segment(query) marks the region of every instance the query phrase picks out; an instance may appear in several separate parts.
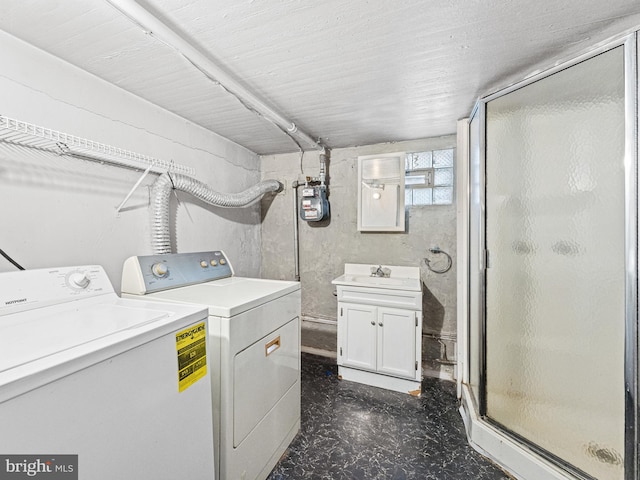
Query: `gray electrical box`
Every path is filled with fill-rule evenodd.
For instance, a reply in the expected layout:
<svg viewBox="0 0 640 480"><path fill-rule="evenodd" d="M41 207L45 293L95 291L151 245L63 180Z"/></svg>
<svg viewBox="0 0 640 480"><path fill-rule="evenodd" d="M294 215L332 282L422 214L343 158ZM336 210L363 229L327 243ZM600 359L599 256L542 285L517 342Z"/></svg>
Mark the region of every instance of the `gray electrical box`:
<svg viewBox="0 0 640 480"><path fill-rule="evenodd" d="M326 186L321 185L319 186L307 186L303 187L300 203L300 216L303 220L316 222L329 217L329 205L326 193Z"/></svg>

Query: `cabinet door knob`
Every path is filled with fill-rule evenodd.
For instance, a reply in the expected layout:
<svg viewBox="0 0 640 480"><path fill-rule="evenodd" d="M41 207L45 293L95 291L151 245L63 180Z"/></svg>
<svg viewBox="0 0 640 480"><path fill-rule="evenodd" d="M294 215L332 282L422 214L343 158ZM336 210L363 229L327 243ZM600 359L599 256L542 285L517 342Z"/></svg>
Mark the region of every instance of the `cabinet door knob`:
<svg viewBox="0 0 640 480"><path fill-rule="evenodd" d="M371 321L371 325L374 325L375 327L375 321Z"/></svg>
<svg viewBox="0 0 640 480"><path fill-rule="evenodd" d="M383 323L381 322L380 321L378 325L381 327L383 326Z"/></svg>

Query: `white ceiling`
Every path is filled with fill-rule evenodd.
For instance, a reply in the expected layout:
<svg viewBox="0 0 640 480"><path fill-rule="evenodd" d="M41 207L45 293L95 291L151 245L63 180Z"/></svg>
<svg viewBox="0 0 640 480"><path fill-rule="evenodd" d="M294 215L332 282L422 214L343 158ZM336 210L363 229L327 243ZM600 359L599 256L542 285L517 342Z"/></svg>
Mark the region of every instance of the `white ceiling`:
<svg viewBox="0 0 640 480"><path fill-rule="evenodd" d="M307 133L332 148L423 138L455 133L455 120L467 116L479 96L518 80L533 70L584 50L589 45L640 24L640 2L636 0L297 0L148 0L139 2L166 22L257 96ZM145 32L105 0L2 0L0 7L0 28L77 66L261 154L295 152L297 145L276 127L243 107L235 98L206 77L178 53Z"/></svg>

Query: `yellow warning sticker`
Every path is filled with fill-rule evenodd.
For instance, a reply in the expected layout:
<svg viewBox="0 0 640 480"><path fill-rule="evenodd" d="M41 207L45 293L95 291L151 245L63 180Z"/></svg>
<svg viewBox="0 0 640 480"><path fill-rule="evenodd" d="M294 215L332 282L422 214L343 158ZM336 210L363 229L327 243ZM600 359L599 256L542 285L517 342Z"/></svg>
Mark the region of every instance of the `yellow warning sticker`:
<svg viewBox="0 0 640 480"><path fill-rule="evenodd" d="M206 361L206 327L205 322L201 322L181 331L176 334L176 344L178 363L178 381L179 393L185 390L207 374Z"/></svg>

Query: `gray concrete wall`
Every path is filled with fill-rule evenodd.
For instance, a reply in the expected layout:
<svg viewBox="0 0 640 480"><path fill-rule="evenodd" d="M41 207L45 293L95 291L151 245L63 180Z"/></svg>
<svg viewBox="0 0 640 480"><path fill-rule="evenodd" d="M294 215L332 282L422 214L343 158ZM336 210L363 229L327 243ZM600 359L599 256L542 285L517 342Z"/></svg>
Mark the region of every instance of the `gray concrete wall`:
<svg viewBox="0 0 640 480"><path fill-rule="evenodd" d="M302 312L305 317L336 320L337 302L331 281L342 274L345 263L385 264L420 267L424 290L423 355L425 372L432 375L451 376L453 369L440 363L441 347L437 339L441 337L446 341L448 358L453 359L456 330L456 210L455 205L411 207L407 208L407 228L405 233L362 233L357 231L357 156L401 151L412 152L455 147L455 135L420 140L332 150L328 165L330 220L316 223L299 220L300 271L302 294ZM286 183L286 191L262 203L262 277L277 279L294 279L293 181L302 179L300 154L262 156L262 179L274 178ZM455 259L452 267L446 274L435 274L427 269L424 258L428 256L435 268L444 266L444 255L432 255L427 249L437 245ZM319 152L306 152L301 165L305 176L319 176Z"/></svg>

